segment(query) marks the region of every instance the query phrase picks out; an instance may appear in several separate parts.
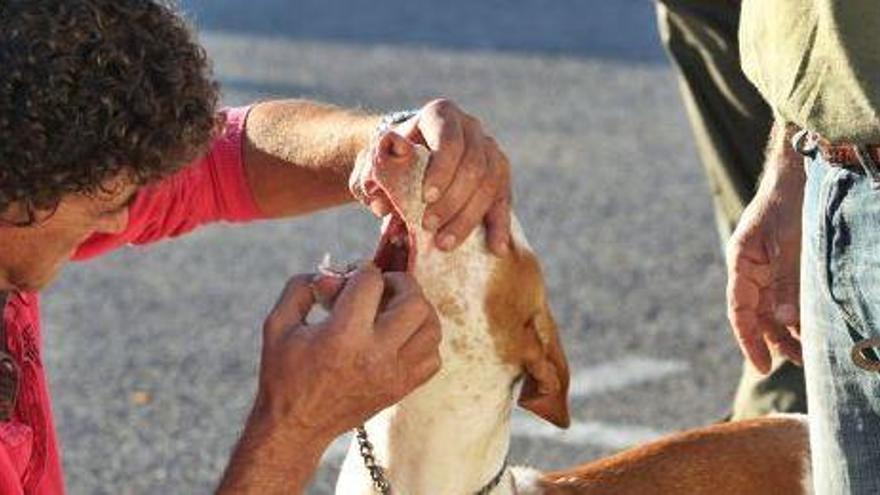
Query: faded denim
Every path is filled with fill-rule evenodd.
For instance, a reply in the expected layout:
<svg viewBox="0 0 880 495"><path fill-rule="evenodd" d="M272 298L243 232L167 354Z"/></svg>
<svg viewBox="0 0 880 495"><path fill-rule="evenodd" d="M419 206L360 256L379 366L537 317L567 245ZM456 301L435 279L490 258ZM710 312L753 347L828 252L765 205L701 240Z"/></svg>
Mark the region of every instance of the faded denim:
<svg viewBox="0 0 880 495"><path fill-rule="evenodd" d="M806 159L807 179L803 211L803 241L801 267L802 336L806 373L814 484L818 495L880 495L880 373L864 370L853 363L851 351L855 343L869 337L880 337L880 197L880 190L872 189L870 179L860 170L831 167L817 154Z"/></svg>

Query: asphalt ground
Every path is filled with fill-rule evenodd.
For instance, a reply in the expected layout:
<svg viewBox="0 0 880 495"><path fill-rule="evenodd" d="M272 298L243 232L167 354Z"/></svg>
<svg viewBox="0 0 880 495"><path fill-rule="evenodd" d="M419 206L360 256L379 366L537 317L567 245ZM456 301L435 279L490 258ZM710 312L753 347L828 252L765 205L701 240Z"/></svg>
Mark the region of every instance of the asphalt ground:
<svg viewBox="0 0 880 495"><path fill-rule="evenodd" d="M501 142L513 164L517 213L543 265L573 373L573 429L561 434L523 415L517 417L511 460L551 469L585 461L662 434L714 421L726 413L742 363L726 325L723 307L723 268L706 183L692 143L673 75L658 43L651 2L643 0L426 1L194 0L183 3L197 24L223 86L227 105L275 97L304 97L380 111L414 107L437 95L450 96L483 120ZM96 261L70 266L43 299L46 357L70 494L183 494L212 492L254 396L261 322L289 274L312 270L327 251L339 259L364 258L376 245L378 223L366 212L349 206L301 219L237 226L211 226L187 237L145 248L126 249ZM331 494L341 443L328 453L309 493Z"/></svg>

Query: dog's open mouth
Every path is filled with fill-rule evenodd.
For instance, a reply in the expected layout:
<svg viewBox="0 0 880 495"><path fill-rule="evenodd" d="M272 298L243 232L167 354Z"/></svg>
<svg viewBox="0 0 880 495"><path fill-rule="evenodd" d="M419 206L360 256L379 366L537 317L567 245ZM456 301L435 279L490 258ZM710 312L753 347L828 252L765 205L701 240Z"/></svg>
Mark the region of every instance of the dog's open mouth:
<svg viewBox="0 0 880 495"><path fill-rule="evenodd" d="M415 244L413 236L395 205L395 210L385 217L378 247L374 256L374 263L383 272L397 271L402 272L413 271L415 259Z"/></svg>

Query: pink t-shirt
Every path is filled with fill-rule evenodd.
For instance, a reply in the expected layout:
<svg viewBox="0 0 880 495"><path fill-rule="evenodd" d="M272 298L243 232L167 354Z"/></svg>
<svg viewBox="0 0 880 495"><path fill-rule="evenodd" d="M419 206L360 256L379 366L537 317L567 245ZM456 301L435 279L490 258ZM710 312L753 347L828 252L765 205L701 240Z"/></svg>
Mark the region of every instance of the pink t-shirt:
<svg viewBox="0 0 880 495"><path fill-rule="evenodd" d="M95 235L82 244L74 255L75 260L88 259L128 244L144 244L184 234L203 224L219 221L244 222L262 217L255 203L246 179L242 158L241 140L248 107L226 109L227 126L223 134L214 142L206 155L175 174L138 192L129 212L129 224L123 232L115 235ZM21 367L21 379L16 408L12 420L0 423L0 495L51 495L64 493L63 473L42 360L38 293L13 292L9 294L3 314L8 349Z"/></svg>

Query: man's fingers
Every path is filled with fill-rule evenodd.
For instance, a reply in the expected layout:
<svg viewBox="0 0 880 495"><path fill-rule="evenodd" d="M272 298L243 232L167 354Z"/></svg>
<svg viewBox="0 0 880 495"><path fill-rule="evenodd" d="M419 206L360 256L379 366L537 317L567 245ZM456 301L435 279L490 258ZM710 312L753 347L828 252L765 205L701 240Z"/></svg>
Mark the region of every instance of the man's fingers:
<svg viewBox="0 0 880 495"><path fill-rule="evenodd" d="M754 311L749 310L735 309L728 315L732 325L740 347L744 355L757 369L763 373L767 373L771 367L772 360L769 349L759 326L759 322Z"/></svg>
<svg viewBox="0 0 880 495"><path fill-rule="evenodd" d="M442 360L439 353L434 353L414 365L407 370L407 387L410 391L423 384L431 378L438 372L442 365Z"/></svg>
<svg viewBox="0 0 880 495"><path fill-rule="evenodd" d="M511 235L510 231L511 227L511 213L509 200L505 198L499 198L491 207L485 218L485 222L487 233L487 240L491 251L498 256L504 256L510 251Z"/></svg>
<svg viewBox="0 0 880 495"><path fill-rule="evenodd" d="M494 201L484 219L487 232L487 238L490 249L497 255L502 256L509 251L511 235L510 231L511 219L510 213L511 203L510 166L507 158L493 141L491 148L492 161L497 164L500 175L499 188L495 196Z"/></svg>
<svg viewBox="0 0 880 495"><path fill-rule="evenodd" d="M439 346L442 339L442 332L439 318L435 312L431 309L425 316L415 332L400 346L398 353L400 360L405 363L411 363L438 352Z"/></svg>
<svg viewBox="0 0 880 495"><path fill-rule="evenodd" d="M779 326L775 321L768 320L764 323L765 329L764 336L767 344L784 357L802 366L802 348L800 342L791 335L788 330Z"/></svg>
<svg viewBox="0 0 880 495"><path fill-rule="evenodd" d="M266 319L264 326L264 340L275 340L289 328L302 324L305 320L316 301L312 284L315 279L316 274L299 274L289 279L280 297Z"/></svg>
<svg viewBox="0 0 880 495"><path fill-rule="evenodd" d="M439 319L435 317L426 321L419 329L404 345L398 352L398 358L401 366L405 370L408 383L411 388L422 384L434 375L440 368L442 363L439 350L439 345L442 339Z"/></svg>
<svg viewBox="0 0 880 495"><path fill-rule="evenodd" d="M332 274L319 274L312 280L313 295L318 303L325 309L329 309L333 307L336 299L345 285L346 279L344 275Z"/></svg>
<svg viewBox="0 0 880 495"><path fill-rule="evenodd" d="M420 288L411 276L401 273L390 273L385 275L387 289L385 294L390 294L388 301L382 306L375 325L377 336L382 339L383 344L395 350L400 349L434 312L429 302L423 296Z"/></svg>
<svg viewBox="0 0 880 495"><path fill-rule="evenodd" d="M390 310L413 297L421 297L422 293L421 287L412 275L405 272L387 272L382 274L383 279L385 284L383 297L382 312Z"/></svg>
<svg viewBox="0 0 880 495"><path fill-rule="evenodd" d="M440 199L453 180L465 149L465 140L461 123L462 112L455 104L448 100L440 99L427 104L420 112L418 119L418 130L427 146L431 151L431 156L423 184L423 191L425 202L432 203Z"/></svg>
<svg viewBox="0 0 880 495"><path fill-rule="evenodd" d="M384 288L384 284L381 272L370 262L358 269L348 280L337 298L330 316L331 321L340 323L343 329L348 330L355 328L367 328L371 327L381 300Z"/></svg>
<svg viewBox="0 0 880 495"><path fill-rule="evenodd" d="M509 196L509 166L505 157L500 151L492 138L482 137L484 144L483 148L486 154L486 172L483 176L463 208L455 214L449 221L437 234L440 249L453 249L468 237L475 227L485 220L489 223L488 215L498 199ZM506 243L501 239L509 235L509 214L506 220L502 220L491 226L508 230L490 232L490 247L496 247L501 251ZM460 182L457 175L455 181L444 197L435 207L440 210L448 199L455 201L456 188ZM510 203L503 202L499 204L502 208ZM466 169L464 163L461 170ZM441 213L440 218L446 218Z"/></svg>
<svg viewBox="0 0 880 495"><path fill-rule="evenodd" d="M464 206L435 236L439 247L444 250L450 250L455 248L468 237L475 227L481 224L490 208L494 202L498 185L496 179L487 176L478 186Z"/></svg>
<svg viewBox="0 0 880 495"><path fill-rule="evenodd" d="M429 205L424 216L423 225L427 230L435 231L447 225L458 212L462 210L473 196L482 183L486 182L485 178L491 172L488 167L489 163L485 148L483 135L478 123L463 123L465 147L459 162L455 166L455 172L450 184L443 192L441 198ZM495 185L493 179L489 185Z"/></svg>
<svg viewBox="0 0 880 495"><path fill-rule="evenodd" d="M774 319L781 325L786 326L794 326L798 324L800 320L799 309L799 301L800 285L798 264L787 266L788 270L784 270L780 267L774 277L774 281L772 285L773 315Z"/></svg>

